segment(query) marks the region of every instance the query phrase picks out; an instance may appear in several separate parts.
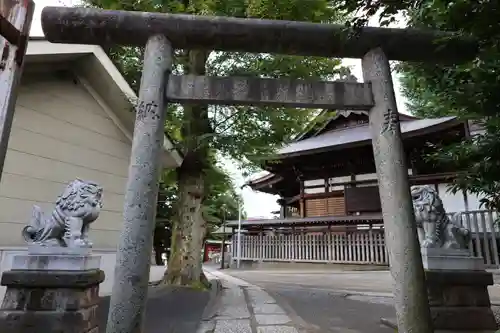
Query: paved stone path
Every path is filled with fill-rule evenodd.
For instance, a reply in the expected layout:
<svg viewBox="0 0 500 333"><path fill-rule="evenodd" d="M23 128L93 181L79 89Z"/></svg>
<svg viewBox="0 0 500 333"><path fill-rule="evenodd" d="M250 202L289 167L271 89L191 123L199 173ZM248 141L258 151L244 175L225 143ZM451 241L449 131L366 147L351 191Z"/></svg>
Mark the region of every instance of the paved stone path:
<svg viewBox="0 0 500 333"><path fill-rule="evenodd" d="M218 271L207 270L207 275L213 275L221 280L223 287L221 298L215 308L215 311L209 320L202 322L198 333L299 333L294 326L291 319L281 307L277 304L276 300L261 288Z"/></svg>
<svg viewBox="0 0 500 333"><path fill-rule="evenodd" d="M391 299L373 293L359 294L335 289L336 285L328 287L323 284L327 279L327 274L319 278L318 274L300 274L294 276L297 272L292 272L288 278L284 278L285 272L281 271L277 276L270 276L264 271L257 272L247 271L225 270L224 273L245 280L266 290L287 312L300 332L315 333L389 333L395 331L384 326L380 322L380 318L392 318L395 314ZM370 284L362 279L364 283L357 281L356 285L366 285Z"/></svg>

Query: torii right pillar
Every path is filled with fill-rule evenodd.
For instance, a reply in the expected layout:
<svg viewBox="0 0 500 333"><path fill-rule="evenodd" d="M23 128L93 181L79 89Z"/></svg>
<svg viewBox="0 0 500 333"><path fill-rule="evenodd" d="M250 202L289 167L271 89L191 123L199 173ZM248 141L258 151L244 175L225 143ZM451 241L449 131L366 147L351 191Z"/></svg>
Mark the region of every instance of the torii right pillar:
<svg viewBox="0 0 500 333"><path fill-rule="evenodd" d="M430 270L424 272L420 246L418 239L408 177L408 169L404 151L394 90L388 58L380 47L369 51L362 59L363 76L366 83L371 83L374 101L374 106L370 112L369 117L375 163L377 172L384 224L386 244L389 255L390 269L393 281L393 288L398 332L408 333L413 332L423 333L438 332L496 332L495 319L490 309L487 285L494 283L490 272L464 272L458 275L453 271L443 280L443 270ZM443 301L434 304L437 295ZM464 286L464 278L470 280ZM478 300L484 302L488 304L477 304ZM429 298L431 306L429 311Z"/></svg>
<svg viewBox="0 0 500 333"><path fill-rule="evenodd" d="M403 146L396 102L389 61L381 47L368 52L362 59L363 78L366 83L371 83L374 101L374 105L369 114L369 118L375 162L379 186L384 224L386 244L389 255L390 269L393 281L393 290L399 332L409 333L411 332L426 333L434 332L429 309L425 279L410 191L407 168Z"/></svg>

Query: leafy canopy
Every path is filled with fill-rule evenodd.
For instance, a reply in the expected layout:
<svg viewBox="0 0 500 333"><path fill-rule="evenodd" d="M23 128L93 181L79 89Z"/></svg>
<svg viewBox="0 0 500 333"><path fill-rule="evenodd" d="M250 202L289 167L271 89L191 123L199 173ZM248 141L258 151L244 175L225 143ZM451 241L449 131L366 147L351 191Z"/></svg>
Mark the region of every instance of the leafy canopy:
<svg viewBox="0 0 500 333"><path fill-rule="evenodd" d="M213 106L209 108L210 127L199 140L207 140L213 148L222 155L235 161L242 167L250 171L259 166L261 158L270 155L281 145L302 129L304 124L308 123L319 111L282 107L224 106ZM187 1L167 0L85 0L88 5L103 8L142 11L177 13L191 13L201 15L213 15L321 22L337 22L347 16L330 5L328 0L286 0L282 1L268 0L210 0L206 1L194 0ZM207 75L216 76L234 76L312 78L321 79L341 79L349 76L349 69L341 66L340 60L315 57L307 57L241 53L211 52L206 65ZM132 87L137 91L140 78L143 48L119 47L111 47L109 51L112 57ZM177 143L179 149L183 150L184 139L180 130L184 121L182 108L176 105L170 105L168 115L166 130ZM183 69L181 65L186 59L184 50L176 50L174 74L182 74ZM259 43L250 39L248 43Z"/></svg>
<svg viewBox="0 0 500 333"><path fill-rule="evenodd" d="M346 10L359 10L365 14L352 24L360 26L367 22L367 17L379 12L382 25L394 19L395 14L405 14L409 26L413 27L438 29L476 37L480 43L480 52L476 58L465 64L446 66L427 63L406 63L399 66L402 77L403 92L409 103L409 110L416 115L428 117L455 115L465 119L474 120L480 125L484 126L484 131L457 145L437 147L438 151L430 155L429 161L451 165L467 172L461 173L452 186L451 191L466 190L484 196L483 204L490 209L500 209L500 117L500 40L500 2L493 0L459 0L377 1L346 0L337 2L337 5Z"/></svg>

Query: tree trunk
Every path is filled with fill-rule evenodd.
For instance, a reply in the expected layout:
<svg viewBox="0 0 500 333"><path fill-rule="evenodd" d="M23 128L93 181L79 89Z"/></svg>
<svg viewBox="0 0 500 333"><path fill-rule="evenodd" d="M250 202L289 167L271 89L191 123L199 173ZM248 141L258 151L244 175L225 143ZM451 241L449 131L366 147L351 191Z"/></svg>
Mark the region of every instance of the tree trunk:
<svg viewBox="0 0 500 333"><path fill-rule="evenodd" d="M208 153L209 145L206 134L211 132L208 116L208 110L207 106L185 105L184 110L183 133L185 156L184 161L177 171L179 195L177 205L177 221L173 224L171 253L165 279L167 284L202 286L202 260L201 256L203 241L206 229L206 224L202 212L202 206L205 195L205 171L208 167ZM188 51L189 62L185 71L189 74L205 75L205 64L209 54L207 51Z"/></svg>

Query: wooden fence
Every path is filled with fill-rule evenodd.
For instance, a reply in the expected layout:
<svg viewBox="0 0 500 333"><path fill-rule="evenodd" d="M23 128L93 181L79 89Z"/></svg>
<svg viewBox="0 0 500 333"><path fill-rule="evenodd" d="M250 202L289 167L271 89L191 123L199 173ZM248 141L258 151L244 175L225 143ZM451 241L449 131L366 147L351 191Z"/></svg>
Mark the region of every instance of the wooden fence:
<svg viewBox="0 0 500 333"><path fill-rule="evenodd" d="M320 233L306 234L302 233L298 234L281 234L273 236L242 236L242 248L241 250L242 260L278 261L311 262L352 263L379 264L388 264L383 234L382 230L369 230L346 234Z"/></svg>
<svg viewBox="0 0 500 333"><path fill-rule="evenodd" d="M343 233L317 232L286 233L271 235L241 235L241 260L252 261L300 262L323 263L389 265L383 230L379 224L365 228ZM458 217L463 226L471 231L471 239L468 246L471 253L476 256L483 256L487 268L500 268L499 246L500 242L500 229L496 221L498 216L496 212L484 211L462 212ZM237 257L237 239L232 250L233 259Z"/></svg>
<svg viewBox="0 0 500 333"><path fill-rule="evenodd" d="M462 212L460 217L462 225L471 231L471 238L468 247L471 254L475 256L482 256L484 260L486 267L491 268L500 268L499 246L500 242L500 227L498 222L497 224L498 214L499 213L490 211L472 211L468 212Z"/></svg>

